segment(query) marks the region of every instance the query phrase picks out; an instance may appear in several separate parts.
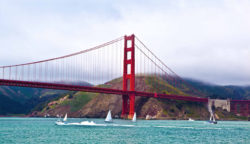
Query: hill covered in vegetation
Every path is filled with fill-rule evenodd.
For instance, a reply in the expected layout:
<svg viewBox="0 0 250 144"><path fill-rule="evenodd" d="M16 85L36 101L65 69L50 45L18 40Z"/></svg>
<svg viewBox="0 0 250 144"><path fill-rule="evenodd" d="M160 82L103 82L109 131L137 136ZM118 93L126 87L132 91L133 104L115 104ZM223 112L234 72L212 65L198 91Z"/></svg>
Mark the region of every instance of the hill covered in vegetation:
<svg viewBox="0 0 250 144"><path fill-rule="evenodd" d="M0 86L0 115L8 115L23 114L23 115L27 114L31 112L35 109L42 109L39 107L43 107L43 103L47 101L53 100L53 99L58 97L61 95L63 95L69 91L59 90L44 89L36 88L19 87L11 86ZM79 83L76 84L85 85L90 85L90 84L83 82Z"/></svg>
<svg viewBox="0 0 250 144"><path fill-rule="evenodd" d="M0 86L0 115L6 115L21 114L25 115L29 114L32 116L41 116L48 115L52 116L63 115L67 112L70 117L105 117L108 110L111 109L114 117L119 117L121 113L122 100L120 95L114 95L100 94L84 92L76 92L57 90L53 90L34 88ZM136 85L135 89L138 91L142 91L162 93L171 94L186 95L224 99L230 98L233 99L250 99L250 87L228 86L220 86L208 84L193 80L187 79L185 80L190 84L183 87L175 87L161 78L156 78L152 76L136 76ZM181 101L140 97L136 97L135 105L135 109L139 117L144 118L148 116L152 118L161 119L186 119L190 117L197 119L207 119L209 115L207 111L207 106L201 103ZM118 78L97 87L107 87L117 89L122 89L122 79ZM216 110L219 118L226 119L230 119L235 118L235 116L222 110ZM192 92L193 87L194 88L204 95L198 95Z"/></svg>
<svg viewBox="0 0 250 144"><path fill-rule="evenodd" d="M58 97L51 101L47 101L44 105L45 107L42 109L38 109L32 113L32 116L41 116L48 115L52 116L63 115L67 112L70 117L95 117L104 118L109 110L112 110L113 117L119 117L121 113L121 109L122 101L121 96L117 95L98 94L85 92L69 92L66 94ZM135 110L139 118L145 119L143 118L149 117L155 119L186 119L191 118L203 120L208 119L209 115L207 109L207 105L202 103L182 101L177 101L164 99L160 99L141 97L136 97L135 104ZM174 87L161 78L156 78L152 76L140 76L136 78L136 85L135 89L138 91L154 92L161 93L173 94L184 95L193 95L185 92L186 91L191 91L191 87L185 87L185 90L178 88ZM223 119L236 119L240 118L232 114L221 109L216 109L216 113L218 118ZM118 89L122 89L122 79L116 79L114 80L99 86L100 87L106 87ZM202 92L209 89L211 86L206 86L209 87L201 90ZM198 86L191 83L192 86L196 88ZM215 92L211 94L216 94L217 91L213 91Z"/></svg>

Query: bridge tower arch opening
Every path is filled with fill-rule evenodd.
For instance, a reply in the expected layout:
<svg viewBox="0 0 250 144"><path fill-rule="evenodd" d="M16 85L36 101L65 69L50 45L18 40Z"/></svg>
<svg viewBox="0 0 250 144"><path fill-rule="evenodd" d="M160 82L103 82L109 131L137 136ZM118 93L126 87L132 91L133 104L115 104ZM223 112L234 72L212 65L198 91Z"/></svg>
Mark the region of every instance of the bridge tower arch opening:
<svg viewBox="0 0 250 144"><path fill-rule="evenodd" d="M125 95L122 95L122 113L121 117L123 118L127 118L131 119L133 117L134 113L135 95L134 90L135 92L135 38L134 34L129 36L124 36L124 56L123 75L123 90L125 91L129 91L129 94Z"/></svg>

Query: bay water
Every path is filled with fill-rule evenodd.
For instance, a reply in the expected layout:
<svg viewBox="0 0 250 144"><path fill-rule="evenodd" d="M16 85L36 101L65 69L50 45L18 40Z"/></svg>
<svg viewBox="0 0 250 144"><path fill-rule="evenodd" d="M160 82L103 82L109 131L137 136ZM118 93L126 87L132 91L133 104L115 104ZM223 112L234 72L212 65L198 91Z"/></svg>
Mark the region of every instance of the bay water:
<svg viewBox="0 0 250 144"><path fill-rule="evenodd" d="M12 118L4 117L0 119L0 144L7 144L11 143L26 144L53 143L57 144L60 143L64 144L85 143L95 144L99 143L103 144L107 143L136 144L151 144L155 143L157 144L164 143L168 144L179 143L183 144L204 143L225 143L238 144L236 143L250 144L250 122L244 121L218 121L218 124L210 124L205 121L195 121L173 120L139 120L135 123L127 120L114 119L114 123L106 124L103 119L70 118L67 120L70 123L85 121L94 121L97 125L92 126L72 125L65 125L59 126L54 123L58 120L55 118Z"/></svg>

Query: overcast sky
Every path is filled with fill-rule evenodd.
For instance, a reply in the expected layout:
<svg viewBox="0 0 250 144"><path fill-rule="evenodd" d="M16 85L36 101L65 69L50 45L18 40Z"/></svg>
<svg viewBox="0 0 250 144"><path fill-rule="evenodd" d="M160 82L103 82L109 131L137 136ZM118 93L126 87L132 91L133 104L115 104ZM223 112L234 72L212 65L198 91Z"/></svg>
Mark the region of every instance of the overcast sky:
<svg viewBox="0 0 250 144"><path fill-rule="evenodd" d="M197 79L211 83L223 85L250 85L250 0L211 0L207 1L203 0L199 1L186 0L150 0L126 1L72 0L65 1L61 0L0 0L0 65L5 65L29 62L64 55L86 49L121 36L134 33L138 37L161 59L180 76Z"/></svg>

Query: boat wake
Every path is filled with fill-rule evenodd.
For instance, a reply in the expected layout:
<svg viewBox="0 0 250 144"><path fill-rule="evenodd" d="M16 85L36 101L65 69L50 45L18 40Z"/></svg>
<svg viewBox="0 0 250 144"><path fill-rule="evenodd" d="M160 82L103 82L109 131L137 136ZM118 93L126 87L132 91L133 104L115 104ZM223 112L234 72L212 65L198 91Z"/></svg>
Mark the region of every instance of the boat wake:
<svg viewBox="0 0 250 144"><path fill-rule="evenodd" d="M170 128L183 129L218 129L219 130L223 128L218 128L204 127L185 127L171 126L155 126L153 127L164 128Z"/></svg>
<svg viewBox="0 0 250 144"><path fill-rule="evenodd" d="M60 122L56 122L56 125L67 126L75 126L73 125L78 126L105 126L103 127L107 126L122 127L133 127L136 125L128 125L114 124L96 124L95 122L91 121L84 121L77 123L78 122L74 123L68 123Z"/></svg>
<svg viewBox="0 0 250 144"><path fill-rule="evenodd" d="M92 121L88 122L90 121L81 121L83 122L75 123L68 123L60 122L56 122L56 125L70 125L68 126L72 125L83 126L107 126L104 124L97 124Z"/></svg>
<svg viewBox="0 0 250 144"><path fill-rule="evenodd" d="M123 127L134 127L136 125L123 125L117 124L113 124L109 126Z"/></svg>

